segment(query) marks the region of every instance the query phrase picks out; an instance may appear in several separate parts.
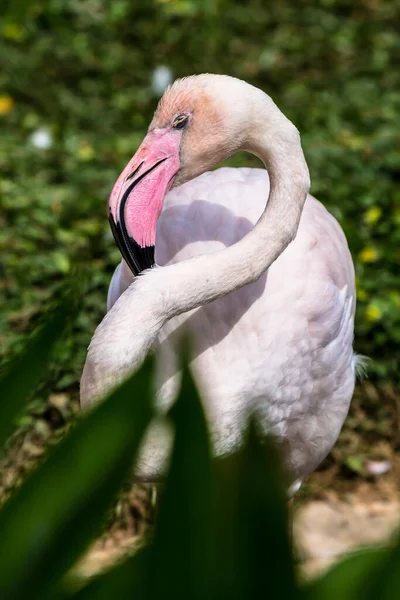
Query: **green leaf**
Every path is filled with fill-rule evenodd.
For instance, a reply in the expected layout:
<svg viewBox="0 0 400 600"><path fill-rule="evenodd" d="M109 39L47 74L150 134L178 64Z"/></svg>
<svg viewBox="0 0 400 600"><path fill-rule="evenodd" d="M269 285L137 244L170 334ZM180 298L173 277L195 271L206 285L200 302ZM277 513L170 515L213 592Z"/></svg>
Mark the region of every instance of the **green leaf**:
<svg viewBox="0 0 400 600"><path fill-rule="evenodd" d="M377 597L380 600L395 600L399 599L400 587L400 540L394 549L389 552L385 552L385 560L380 561L378 571L375 576L369 576L368 594L365 595L366 600L375 600Z"/></svg>
<svg viewBox="0 0 400 600"><path fill-rule="evenodd" d="M62 337L63 331L72 313L71 301L67 298L54 311L51 317L30 342L24 353L12 362L7 371L0 381L0 447L4 444L12 430L13 425L27 398L31 395L44 373L55 344Z"/></svg>
<svg viewBox="0 0 400 600"><path fill-rule="evenodd" d="M182 388L178 399L171 411L176 433L170 468L162 494L158 520L151 549L147 598L152 599L165 597L166 590L173 591L173 597L177 600L210 598L212 578L212 481L211 458L205 417L200 399L187 369L183 373Z"/></svg>
<svg viewBox="0 0 400 600"><path fill-rule="evenodd" d="M243 450L235 456L225 460L219 465L215 528L216 565L218 570L216 579L218 587L215 597L219 599L240 600L259 600L259 598L298 598L301 594L296 585L288 532L287 499L282 486L284 479L280 469L280 461L272 442L259 437L254 423L251 422Z"/></svg>
<svg viewBox="0 0 400 600"><path fill-rule="evenodd" d="M212 479L210 451L204 414L201 403L189 373L185 369L180 394L171 412L176 432L170 467L161 499L158 519L152 543L123 564L100 576L74 596L73 600L108 600L112 598L127 600L134 598L158 599L172 594L175 599L203 599L211 597L212 560Z"/></svg>
<svg viewBox="0 0 400 600"><path fill-rule="evenodd" d="M380 549L364 551L351 555L336 565L316 581L306 587L310 600L356 600L365 600L367 597L367 591L370 587L372 575L380 569L385 558L387 557L388 551ZM382 597L378 594L375 598Z"/></svg>
<svg viewBox="0 0 400 600"><path fill-rule="evenodd" d="M0 564L0 587L2 600L44 599L84 550L98 530L106 511L127 474L151 416L150 404L151 368L147 363L143 368L88 415L56 449L46 462L35 471L0 513L0 529L2 533L2 548Z"/></svg>

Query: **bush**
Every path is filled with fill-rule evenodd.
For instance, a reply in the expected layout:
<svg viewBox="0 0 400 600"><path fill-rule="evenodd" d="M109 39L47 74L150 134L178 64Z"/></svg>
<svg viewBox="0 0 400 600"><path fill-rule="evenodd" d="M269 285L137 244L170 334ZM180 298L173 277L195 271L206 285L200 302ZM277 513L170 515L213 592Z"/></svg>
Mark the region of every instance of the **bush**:
<svg viewBox="0 0 400 600"><path fill-rule="evenodd" d="M86 292L78 320L63 345L51 373L53 390L76 389L88 342L104 312L107 284L120 257L108 228L104 205L113 182L142 139L158 98L151 81L156 67L167 65L175 77L208 70L237 76L265 89L300 130L312 177L312 192L333 212L345 229L357 268L358 304L355 347L358 352L373 358L368 370L374 383L396 382L399 365L400 319L400 296L397 273L400 256L400 195L398 183L400 168L398 117L400 106L398 58L400 41L395 27L400 1L300 0L265 4L257 0L227 0L199 3L194 0L159 0L136 2L125 0L46 1L22 2L2 3L0 54L0 200L2 208L0 227L4 279L1 289L9 311L0 318L0 337L7 359L23 347L26 331L33 326L41 303L53 296L58 282L78 264L87 272ZM234 157L229 164L258 164L251 156Z"/></svg>

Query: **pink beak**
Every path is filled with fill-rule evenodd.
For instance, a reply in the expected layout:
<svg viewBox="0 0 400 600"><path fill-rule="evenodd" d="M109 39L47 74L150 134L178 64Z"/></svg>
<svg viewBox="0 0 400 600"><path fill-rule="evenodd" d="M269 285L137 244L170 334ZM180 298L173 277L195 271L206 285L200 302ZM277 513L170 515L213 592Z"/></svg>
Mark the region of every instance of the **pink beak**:
<svg viewBox="0 0 400 600"><path fill-rule="evenodd" d="M114 238L123 257L135 275L154 265L155 238L157 221L162 209L164 197L170 188L180 165L179 158L179 152L181 137L181 132L173 129L157 129L150 132L144 139L137 152L129 162L119 177L111 193L108 204L109 210L109 219Z"/></svg>

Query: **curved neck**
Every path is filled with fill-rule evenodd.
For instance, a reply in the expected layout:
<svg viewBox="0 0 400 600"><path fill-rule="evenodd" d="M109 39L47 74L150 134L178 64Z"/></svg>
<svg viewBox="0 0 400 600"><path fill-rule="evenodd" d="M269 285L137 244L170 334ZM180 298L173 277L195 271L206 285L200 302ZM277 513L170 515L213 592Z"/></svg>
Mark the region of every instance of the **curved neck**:
<svg viewBox="0 0 400 600"><path fill-rule="evenodd" d="M256 155L262 160L268 171L270 180L270 191L264 211L253 229L237 243L223 250L147 272L144 277L161 291L164 298L163 307L165 322L177 315L203 305L257 280L278 257L296 236L303 208L310 186L309 172L301 146L299 132L269 99L272 104L268 110L269 120L264 119L264 132L258 128L254 139L249 138L242 148ZM268 140L272 141L272 148Z"/></svg>
<svg viewBox="0 0 400 600"><path fill-rule="evenodd" d="M224 250L164 267L156 267L137 278L114 305L97 329L90 345L81 384L81 402L88 405L140 366L163 325L173 317L212 301L257 280L279 256L296 235L303 207L309 188L309 175L297 130L273 103L268 108L268 119L264 118L264 129L254 128L257 132L247 140L243 148L257 155L263 160L270 177L270 194L264 211L254 228L242 240Z"/></svg>

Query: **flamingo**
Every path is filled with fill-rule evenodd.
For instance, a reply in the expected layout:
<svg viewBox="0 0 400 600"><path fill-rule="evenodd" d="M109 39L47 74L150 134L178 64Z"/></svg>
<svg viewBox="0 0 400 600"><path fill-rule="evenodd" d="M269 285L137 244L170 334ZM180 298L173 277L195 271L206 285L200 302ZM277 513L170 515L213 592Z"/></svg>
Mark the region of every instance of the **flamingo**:
<svg viewBox="0 0 400 600"><path fill-rule="evenodd" d="M273 433L281 443L293 492L328 454L338 437L349 408L355 382L357 358L352 349L355 305L354 268L344 233L332 215L309 193L310 179L298 131L264 92L238 79L222 75L204 74L176 80L163 94L143 142L118 179L109 198L109 220L123 259L113 275L108 294L108 312L97 328L89 347L81 382L81 404L86 408L141 365L151 348L155 350L157 366L157 402L161 415L171 406L179 389L180 374L178 346L183 335L191 339L190 367L201 395L209 425L214 453L219 456L230 453L240 445L249 412L256 413L264 433ZM161 419L149 431L137 468L138 479L156 482L164 472L172 435ZM226 168L208 171L225 158L243 149L262 159L266 169Z"/></svg>

